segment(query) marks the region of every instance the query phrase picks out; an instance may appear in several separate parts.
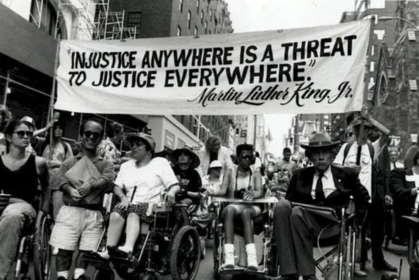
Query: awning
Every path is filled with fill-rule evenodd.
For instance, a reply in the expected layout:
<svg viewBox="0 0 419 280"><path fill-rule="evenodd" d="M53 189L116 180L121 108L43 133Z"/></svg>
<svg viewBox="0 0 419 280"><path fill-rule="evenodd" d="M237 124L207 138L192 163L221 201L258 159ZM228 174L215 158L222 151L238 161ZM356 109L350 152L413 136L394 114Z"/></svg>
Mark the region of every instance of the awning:
<svg viewBox="0 0 419 280"><path fill-rule="evenodd" d="M42 73L52 77L54 72L54 66L57 42L55 41L53 37L45 33L34 25L4 5L0 3L0 53L5 55Z"/></svg>

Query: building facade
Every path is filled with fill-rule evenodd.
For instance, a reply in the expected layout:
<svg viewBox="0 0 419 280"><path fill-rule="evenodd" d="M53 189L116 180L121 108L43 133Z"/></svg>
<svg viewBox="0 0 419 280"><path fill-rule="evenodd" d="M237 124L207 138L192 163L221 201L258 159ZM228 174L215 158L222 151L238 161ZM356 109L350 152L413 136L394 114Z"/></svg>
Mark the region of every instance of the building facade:
<svg viewBox="0 0 419 280"><path fill-rule="evenodd" d="M419 111L418 88L419 64L417 58L419 55L419 33L418 29L402 21L397 21L395 26L396 36L396 43L391 47L386 44L382 44L378 58L377 73L375 78L377 82L374 91L373 101L374 107L374 113L380 122L390 129L392 135L400 136L401 140L400 147L404 153L415 140L413 140L419 131ZM406 19L416 26L419 24L418 12L419 10L419 3L415 1L399 1L395 16Z"/></svg>
<svg viewBox="0 0 419 280"><path fill-rule="evenodd" d="M400 22L396 20L384 21L378 20L382 17L396 17L399 3L404 1L382 0L377 0L371 1L359 0L355 2L355 11L344 12L341 18L341 23L349 22L356 20L369 19L373 18L374 29L371 39L371 46L368 51L369 61L370 62L366 70L365 81L367 85L365 89L365 100L371 109L374 107L374 94L377 83L376 79L378 71L378 65L381 45L385 43L388 48L392 49L395 43L395 40L398 33L395 28ZM347 118L349 114L331 114L331 137L336 140L344 141L346 138L346 134L348 127ZM372 114L375 114L374 110L370 110Z"/></svg>
<svg viewBox="0 0 419 280"><path fill-rule="evenodd" d="M83 37L83 39L94 39L95 31L93 17L89 24L81 24L82 17L74 11L82 11L70 7L70 5L81 5L79 1L31 0L24 1L0 0L0 97L11 110L15 118L20 118L27 115L34 118L38 128L46 126L51 96L57 43L55 35L63 39L80 39L80 35L93 34L89 37ZM79 136L79 127L87 118L95 118L102 122L105 127L110 122L116 121L124 125L126 131L137 131L143 129L147 122L147 116L137 115L96 115L61 112L60 119L65 123L64 138L69 141L76 141ZM86 5L83 14L94 15L96 10L95 1L91 0L83 0ZM59 5L65 2L67 6Z"/></svg>

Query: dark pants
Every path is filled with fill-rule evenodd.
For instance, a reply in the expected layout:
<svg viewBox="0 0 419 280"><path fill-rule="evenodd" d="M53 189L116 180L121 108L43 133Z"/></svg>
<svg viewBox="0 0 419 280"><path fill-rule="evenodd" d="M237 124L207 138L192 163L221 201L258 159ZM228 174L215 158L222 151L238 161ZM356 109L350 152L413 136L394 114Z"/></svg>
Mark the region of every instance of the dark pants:
<svg viewBox="0 0 419 280"><path fill-rule="evenodd" d="M385 204L382 200L378 199L374 199L370 205L369 203L368 213L366 219L366 223L363 227L361 234L362 253L361 254L361 263L365 264L367 257L366 235L367 231L369 225L371 237L371 244L372 258L374 263L378 264L384 262L384 256L383 252L382 247L385 237L385 223L386 211Z"/></svg>
<svg viewBox="0 0 419 280"><path fill-rule="evenodd" d="M326 215L298 206L292 207L289 201L284 199L278 202L274 212L274 232L276 241L278 262L280 266L280 275L295 275L306 276L315 275L316 270L313 255L313 243L318 237L321 231L327 226L337 224L337 219L331 214ZM331 237L339 234L339 226L332 226L322 233L322 239Z"/></svg>

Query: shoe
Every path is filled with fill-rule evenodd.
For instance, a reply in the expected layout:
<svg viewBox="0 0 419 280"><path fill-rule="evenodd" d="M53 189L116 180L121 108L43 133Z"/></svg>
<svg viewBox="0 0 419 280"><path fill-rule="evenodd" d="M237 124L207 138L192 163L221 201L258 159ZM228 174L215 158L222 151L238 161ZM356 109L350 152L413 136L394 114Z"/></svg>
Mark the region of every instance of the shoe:
<svg viewBox="0 0 419 280"><path fill-rule="evenodd" d="M256 251L256 247L254 243L252 244L247 244L246 246L247 262L247 266L249 270L257 270L258 268L257 256Z"/></svg>
<svg viewBox="0 0 419 280"><path fill-rule="evenodd" d="M312 275L308 276L303 276L303 280L317 280L317 277L315 275Z"/></svg>
<svg viewBox="0 0 419 280"><path fill-rule="evenodd" d="M76 279L73 277L73 280L86 280L90 280L90 278L84 274L82 275L78 278Z"/></svg>
<svg viewBox="0 0 419 280"><path fill-rule="evenodd" d="M384 271L397 272L398 270L398 269L385 261L382 262L373 264L373 268L380 271Z"/></svg>
<svg viewBox="0 0 419 280"><path fill-rule="evenodd" d="M223 267L225 268L229 268L231 269L235 267L234 252L234 245L232 244L225 244L224 247L224 263Z"/></svg>
<svg viewBox="0 0 419 280"><path fill-rule="evenodd" d="M367 275L367 273L361 269L361 265L359 263L355 263L355 267L354 272L355 275L361 277L366 277ZM365 271L365 268L364 269Z"/></svg>
<svg viewBox="0 0 419 280"><path fill-rule="evenodd" d="M283 280L297 280L299 279L298 275L283 275L277 278L275 276L274 280L278 280L276 279Z"/></svg>

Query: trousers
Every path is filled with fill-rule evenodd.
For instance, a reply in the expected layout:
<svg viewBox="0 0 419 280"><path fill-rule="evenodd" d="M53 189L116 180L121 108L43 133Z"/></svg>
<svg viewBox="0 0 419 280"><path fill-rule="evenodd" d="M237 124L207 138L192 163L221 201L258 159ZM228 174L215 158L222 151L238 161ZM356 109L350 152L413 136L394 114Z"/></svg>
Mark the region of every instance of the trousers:
<svg viewBox="0 0 419 280"><path fill-rule="evenodd" d="M279 201L276 206L274 212L274 232L277 248L278 263L280 267L280 275L293 275L308 276L315 275L315 261L313 255L313 244L321 232L324 239L334 237L339 235L340 229L338 225L338 221L332 214L328 215L317 213L311 210L298 206L292 207L291 202L285 199ZM328 228L322 232L327 226Z"/></svg>
<svg viewBox="0 0 419 280"><path fill-rule="evenodd" d="M30 204L23 200L16 198L11 198L9 204L5 209L0 217L0 280L5 280L16 257L17 249L23 231L31 225L36 218L36 211Z"/></svg>

